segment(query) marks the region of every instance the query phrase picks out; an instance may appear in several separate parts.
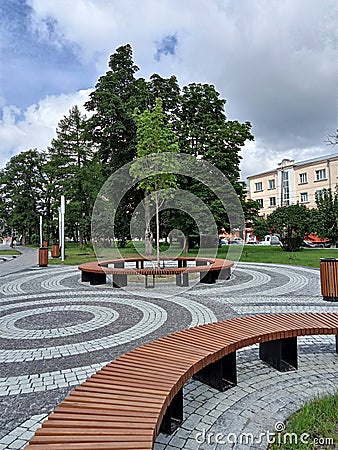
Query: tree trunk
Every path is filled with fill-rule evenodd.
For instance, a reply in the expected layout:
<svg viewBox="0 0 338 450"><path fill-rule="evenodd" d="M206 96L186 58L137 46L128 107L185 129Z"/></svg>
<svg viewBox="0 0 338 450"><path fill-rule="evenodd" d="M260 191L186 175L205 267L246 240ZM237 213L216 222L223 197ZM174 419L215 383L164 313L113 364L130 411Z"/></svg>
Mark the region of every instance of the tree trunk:
<svg viewBox="0 0 338 450"><path fill-rule="evenodd" d="M183 249L183 253L188 253L189 251L189 235L184 235L184 242Z"/></svg>
<svg viewBox="0 0 338 450"><path fill-rule="evenodd" d="M146 198L144 202L145 214L145 220L146 224L145 233L145 256L151 256L153 253L153 248L152 244L153 238L153 234L151 230L150 224L151 218L151 210L149 202Z"/></svg>

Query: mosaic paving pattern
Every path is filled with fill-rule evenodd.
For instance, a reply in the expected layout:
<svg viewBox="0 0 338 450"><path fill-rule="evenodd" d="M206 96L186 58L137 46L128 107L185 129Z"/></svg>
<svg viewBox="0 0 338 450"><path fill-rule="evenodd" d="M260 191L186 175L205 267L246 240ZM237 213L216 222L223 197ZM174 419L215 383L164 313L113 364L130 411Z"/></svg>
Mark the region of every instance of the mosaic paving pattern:
<svg viewBox="0 0 338 450"><path fill-rule="evenodd" d="M35 260L20 268L17 264L21 257L15 261L15 270L9 274L10 261L0 265L6 268L0 282L0 449L23 449L40 422L78 384L121 353L177 330L209 322L250 314L338 310L338 304L323 302L320 294L319 271L305 268L259 264L238 264L230 280L212 285L198 285L178 295L173 283L161 284L161 290L144 289L143 284L131 283L128 291L114 289L111 285L93 287L80 281L80 274L76 267L51 266L37 269ZM276 374L258 360L256 348L240 351L239 386L222 395L194 381L188 382L185 399L189 414L181 429L169 438L159 435L155 449L177 449L242 448L231 444L200 443L196 437L203 424L205 430L247 430L254 425L259 429L271 428L276 421L284 418L307 398L313 396L317 391L332 390L338 386L336 375L337 356L333 352L333 342L331 337L316 337L301 343L301 369L293 374ZM293 393L291 398L282 395L289 385ZM268 393L267 386L275 395L273 403ZM299 381L304 375L306 388ZM256 412L268 410L270 415ZM321 379L316 386L312 379ZM269 399L271 407L265 406ZM266 448L263 444L256 448Z"/></svg>

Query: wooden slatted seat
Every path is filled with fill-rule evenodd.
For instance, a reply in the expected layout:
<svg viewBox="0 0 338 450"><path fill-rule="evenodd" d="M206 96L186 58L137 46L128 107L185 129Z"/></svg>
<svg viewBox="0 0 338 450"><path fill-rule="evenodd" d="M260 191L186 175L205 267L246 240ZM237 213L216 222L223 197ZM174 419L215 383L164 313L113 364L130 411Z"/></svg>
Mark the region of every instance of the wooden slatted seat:
<svg viewBox="0 0 338 450"><path fill-rule="evenodd" d="M189 273L200 273L200 281L207 284L215 283L218 278L226 279L230 277L230 270L234 263L231 261L218 258L205 258L179 257L174 259L177 261L177 267L165 267L165 261L173 261L173 259L168 257L161 258L161 261L164 266L160 268L154 267L144 267L144 263L149 262L157 263L155 258L151 258L133 257L135 258L118 259L100 262L95 261L81 264L78 268L82 273L82 281L95 285L106 283L106 275L113 275L113 283L114 287L122 287L127 285L127 275L143 275L146 277L151 276L153 277L167 275L176 275L176 284L180 286L188 286L189 283L188 278ZM136 263L134 267L125 267L126 264ZM188 262L195 262L196 265L187 266ZM147 282L146 278L146 286L149 287Z"/></svg>
<svg viewBox="0 0 338 450"><path fill-rule="evenodd" d="M236 350L256 343L260 344L260 358L280 371L297 369L297 336L324 334L336 334L336 352L337 350L338 313L304 313L302 314L281 314L243 317L196 327L177 332L137 348L121 356L103 368L74 390L54 411L37 431L27 447L31 450L51 450L132 449L151 450L159 430L169 433L183 421L183 385L193 376L197 379L221 391L237 384L236 363Z"/></svg>

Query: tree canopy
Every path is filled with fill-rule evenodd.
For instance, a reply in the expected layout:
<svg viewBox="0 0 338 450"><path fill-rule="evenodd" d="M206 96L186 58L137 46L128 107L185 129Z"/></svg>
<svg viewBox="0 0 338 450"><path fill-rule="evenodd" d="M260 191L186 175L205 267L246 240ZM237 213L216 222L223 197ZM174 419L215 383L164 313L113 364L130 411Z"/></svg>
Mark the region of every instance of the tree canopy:
<svg viewBox="0 0 338 450"><path fill-rule="evenodd" d="M299 204L283 207L279 207L268 216L267 221L272 231L280 235L281 241L283 245L283 250L290 252L299 250L300 247L303 242L305 235L312 231L311 228L311 222L310 218L311 212L303 205L297 205Z"/></svg>
<svg viewBox="0 0 338 450"><path fill-rule="evenodd" d="M78 107L74 106L59 122L55 137L45 151L40 153L35 150L30 150L14 157L0 173L0 187L1 191L0 218L23 235L32 236L37 233L38 215L43 214L47 237L56 236L58 203L62 193L67 198L66 217L67 235L84 243L90 239L90 229L91 211L98 191L107 177L140 155L172 148L213 164L229 179L239 196L244 199L242 186L239 182L240 151L246 141L253 139L250 122L243 123L228 120L225 113L226 100L222 98L213 85L204 83L191 83L181 88L175 75L165 78L155 73L147 80L136 76L139 69L133 60L132 47L128 44L120 47L110 56L107 72L100 77L85 106L89 113L89 118L81 114ZM200 198L210 208L220 228L227 221L226 212L219 203L216 195L195 180L177 176L174 181L182 189L187 190ZM122 241L129 237L130 212L149 192L144 184L142 189L130 192L124 202L126 211L116 214L119 224L116 237ZM166 215L166 230L181 222L187 235L196 232L196 224L182 212L173 213L169 211ZM150 190L168 185L170 177L165 178L147 181ZM13 179L20 179L18 186L13 183ZM135 115L135 107L143 113ZM158 109L161 97L161 115Z"/></svg>

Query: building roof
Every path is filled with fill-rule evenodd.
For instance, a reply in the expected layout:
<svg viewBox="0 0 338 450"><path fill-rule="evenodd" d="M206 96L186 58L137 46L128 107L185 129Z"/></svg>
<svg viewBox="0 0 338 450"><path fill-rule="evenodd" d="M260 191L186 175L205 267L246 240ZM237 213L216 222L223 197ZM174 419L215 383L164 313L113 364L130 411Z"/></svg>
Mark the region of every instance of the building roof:
<svg viewBox="0 0 338 450"><path fill-rule="evenodd" d="M333 152L332 154L309 159L307 160L300 161L293 164L294 166L298 166L302 165L309 164L322 161L326 161L326 160L338 157L338 150L337 152Z"/></svg>
<svg viewBox="0 0 338 450"><path fill-rule="evenodd" d="M329 159L338 158L338 151L337 151L327 155L318 157L296 162L293 162L290 166L290 167L306 165L309 164L322 161L325 161ZM253 178L259 176L265 175L277 172L280 169L279 168L273 169L255 174L247 177L247 179Z"/></svg>
<svg viewBox="0 0 338 450"><path fill-rule="evenodd" d="M252 175L248 176L247 179L253 178L259 176L264 175L273 174L277 172L277 169L273 169L266 171L262 172Z"/></svg>

